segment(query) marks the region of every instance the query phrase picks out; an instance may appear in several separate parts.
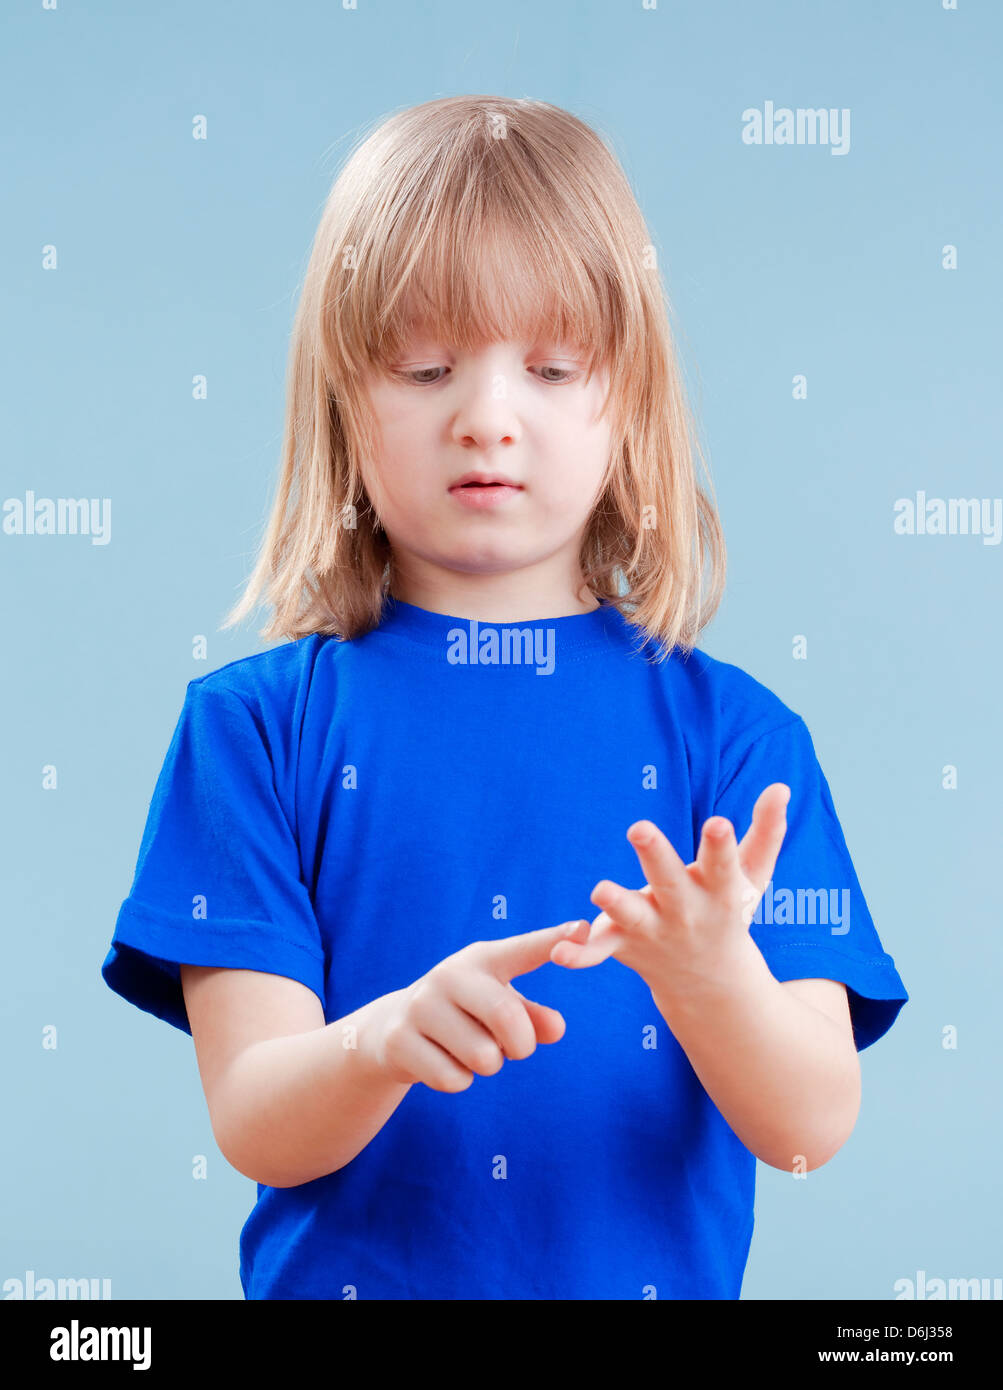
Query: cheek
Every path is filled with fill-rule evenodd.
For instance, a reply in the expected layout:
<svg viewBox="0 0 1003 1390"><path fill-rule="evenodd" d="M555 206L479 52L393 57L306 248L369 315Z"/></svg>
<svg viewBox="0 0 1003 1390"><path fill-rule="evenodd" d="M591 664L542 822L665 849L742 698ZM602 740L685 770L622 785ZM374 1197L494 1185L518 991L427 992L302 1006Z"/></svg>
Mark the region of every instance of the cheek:
<svg viewBox="0 0 1003 1390"><path fill-rule="evenodd" d="M422 496L422 450L413 437L397 426L383 429L381 453L376 461L367 463L366 475L371 484L370 495L375 489L389 505L410 505Z"/></svg>
<svg viewBox="0 0 1003 1390"><path fill-rule="evenodd" d="M571 430L562 438L559 452L555 454L554 486L572 506L584 507L594 500L608 466L610 445L610 434L606 428L597 429L587 425L581 425L577 430Z"/></svg>

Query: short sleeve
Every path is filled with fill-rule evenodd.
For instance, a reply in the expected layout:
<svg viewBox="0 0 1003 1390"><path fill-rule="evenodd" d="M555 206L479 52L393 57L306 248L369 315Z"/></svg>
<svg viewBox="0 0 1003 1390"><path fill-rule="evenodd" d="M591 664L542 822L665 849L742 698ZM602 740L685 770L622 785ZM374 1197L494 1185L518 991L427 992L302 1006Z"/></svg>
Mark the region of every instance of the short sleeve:
<svg viewBox="0 0 1003 1390"><path fill-rule="evenodd" d="M908 997L892 957L882 947L853 865L825 777L817 759L811 736L801 717L795 716L791 721L756 738L732 768L723 767L714 812L731 820L740 841L751 823L753 807L760 793L772 783L783 782L791 788L786 834L771 878L749 930L775 978L782 982L802 978L828 978L846 984L857 1051L862 1051L888 1031Z"/></svg>
<svg viewBox="0 0 1003 1390"><path fill-rule="evenodd" d="M191 681L152 797L131 889L119 910L110 949L100 971L105 982L124 999L191 1034L180 979L179 963L258 970L296 979L324 999L324 951L312 901L301 877L298 845L276 789L274 769L260 719L237 693L201 680Z"/></svg>

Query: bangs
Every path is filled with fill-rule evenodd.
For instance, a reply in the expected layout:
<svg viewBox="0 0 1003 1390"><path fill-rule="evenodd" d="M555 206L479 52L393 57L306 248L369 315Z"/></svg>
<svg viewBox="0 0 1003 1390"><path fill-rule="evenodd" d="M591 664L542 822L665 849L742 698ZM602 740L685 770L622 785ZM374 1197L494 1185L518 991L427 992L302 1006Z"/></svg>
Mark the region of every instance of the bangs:
<svg viewBox="0 0 1003 1390"><path fill-rule="evenodd" d="M339 313L339 331L365 359L386 369L419 333L468 353L498 341L550 344L571 349L587 363L589 374L618 357L626 314L607 244L600 239L595 219L569 191L562 194L534 168L523 147L498 150L489 143L475 163L453 149L399 200L388 196L365 233L354 238L361 251L351 279L344 287ZM518 145L513 137L495 146Z"/></svg>
<svg viewBox="0 0 1003 1390"><path fill-rule="evenodd" d="M538 247L513 234L475 235L469 239L458 257L455 237L450 245L441 227L433 229L410 273L399 275L396 300L388 305L369 346L374 359L383 363L400 353L413 334L421 334L471 353L495 342L552 343L587 352L591 368L611 333L597 296L580 266L555 266L553 257L546 263Z"/></svg>

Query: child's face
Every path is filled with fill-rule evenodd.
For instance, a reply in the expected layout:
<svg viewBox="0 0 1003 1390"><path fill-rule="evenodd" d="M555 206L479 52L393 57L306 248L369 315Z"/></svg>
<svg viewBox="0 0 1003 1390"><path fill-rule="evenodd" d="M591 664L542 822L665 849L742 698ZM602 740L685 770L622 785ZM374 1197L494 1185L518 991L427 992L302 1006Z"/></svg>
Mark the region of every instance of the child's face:
<svg viewBox="0 0 1003 1390"><path fill-rule="evenodd" d="M394 551L398 597L421 605L432 594L446 600L476 587L483 595L532 596L539 601L565 604L581 582L577 551L604 475L610 453L610 422L597 418L608 388L608 373L596 373L586 387L586 363L577 349L555 342L495 343L467 355L418 331L387 372L371 369L365 382L382 435L382 454L363 466L364 482ZM456 483L470 471L508 477L516 488L459 489Z"/></svg>

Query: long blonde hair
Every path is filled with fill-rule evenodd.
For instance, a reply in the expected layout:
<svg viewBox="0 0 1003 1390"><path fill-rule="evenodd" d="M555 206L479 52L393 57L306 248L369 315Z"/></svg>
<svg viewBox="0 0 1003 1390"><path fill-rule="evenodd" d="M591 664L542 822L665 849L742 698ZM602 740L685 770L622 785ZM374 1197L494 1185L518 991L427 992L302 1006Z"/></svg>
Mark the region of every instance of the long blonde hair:
<svg viewBox="0 0 1003 1390"><path fill-rule="evenodd" d="M607 471L583 537L579 559L586 586L650 636L688 652L720 603L725 575L725 544L715 505L698 481L694 461L703 458L686 399L669 324L668 303L645 222L618 160L594 130L563 108L535 100L460 94L393 113L356 144L327 197L302 287L291 337L281 475L255 568L223 627L238 623L263 597L275 610L261 637L293 640L316 631L350 640L377 625L394 578L392 549L363 483L359 460L375 457L374 421L362 380L367 365L385 367L403 348L416 315L431 326L434 337L473 352L488 342L558 337L587 347L590 371L609 369L612 446ZM702 574L709 555L709 592L702 598Z"/></svg>

